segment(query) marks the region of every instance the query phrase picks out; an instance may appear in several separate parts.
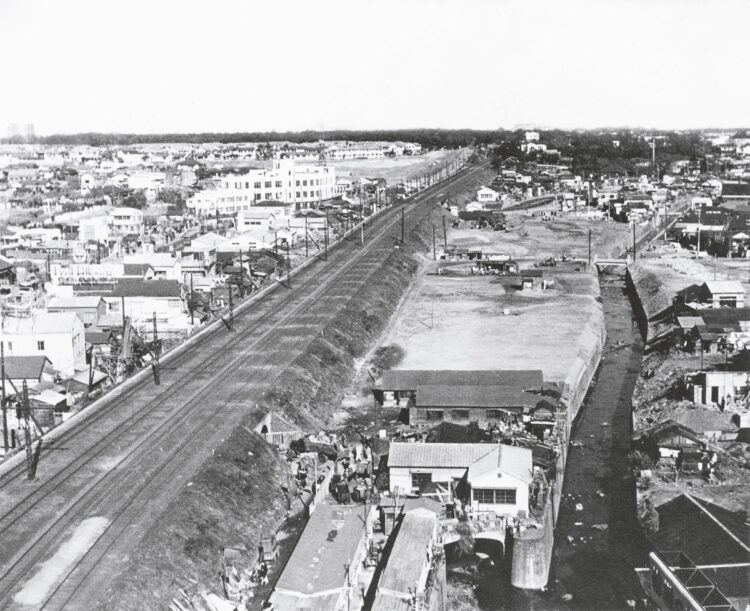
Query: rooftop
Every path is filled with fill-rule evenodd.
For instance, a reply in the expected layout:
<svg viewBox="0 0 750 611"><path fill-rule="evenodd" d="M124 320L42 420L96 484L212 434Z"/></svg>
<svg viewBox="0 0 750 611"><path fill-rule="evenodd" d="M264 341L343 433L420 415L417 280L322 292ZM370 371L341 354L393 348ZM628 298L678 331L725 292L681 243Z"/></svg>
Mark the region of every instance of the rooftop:
<svg viewBox="0 0 750 611"><path fill-rule="evenodd" d="M276 585L276 590L308 596L324 593L344 587L346 578L346 565L351 563L364 533L363 507L324 504L317 507L307 524L287 564Z"/></svg>
<svg viewBox="0 0 750 611"><path fill-rule="evenodd" d="M112 295L118 296L131 297L168 297L177 298L181 297L181 288L180 283L176 280L160 279L146 280L139 278L122 278L118 280Z"/></svg>
<svg viewBox="0 0 750 611"><path fill-rule="evenodd" d="M399 467L431 467L454 468L465 468L493 451L494 445L490 444L456 443L415 443L395 442L390 445L388 460L388 468Z"/></svg>
<svg viewBox="0 0 750 611"><path fill-rule="evenodd" d="M543 382L543 374L541 370L390 370L384 372L377 385L382 390L416 390L418 386L502 386L519 390L541 389Z"/></svg>
<svg viewBox="0 0 750 611"><path fill-rule="evenodd" d="M33 316L25 317L5 317L0 334L5 335L43 334L64 333L70 333L76 324L83 324L74 312L55 312L37 311Z"/></svg>
<svg viewBox="0 0 750 611"><path fill-rule="evenodd" d="M659 515L659 529L649 537L658 552L673 551L681 551L688 555L696 564L717 564L750 561L750 548L748 544L749 530L746 513L731 511L688 494L682 494L657 507Z"/></svg>
<svg viewBox="0 0 750 611"><path fill-rule="evenodd" d="M78 296L64 297L60 296L51 298L48 304L48 310L53 311L57 309L69 309L92 308L97 308L104 298L100 296L76 295Z"/></svg>
<svg viewBox="0 0 750 611"><path fill-rule="evenodd" d="M466 407L489 408L502 408L535 407L540 398L536 395L504 386L477 386L469 385L455 386L441 385L423 386L419 385L416 390L417 407Z"/></svg>
<svg viewBox="0 0 750 611"><path fill-rule="evenodd" d="M533 470L532 449L501 444L492 445L493 451L480 458L469 466L468 477L470 481L488 472L498 471L512 476L528 484L532 481Z"/></svg>
<svg viewBox="0 0 750 611"><path fill-rule="evenodd" d="M410 589L416 588L420 579L427 555L428 550L433 540L437 526L437 515L427 509L417 508L406 512L404 516L378 586L379 591L378 598L396 598L409 597ZM380 607L376 603L373 607L385 609L385 599Z"/></svg>
<svg viewBox="0 0 750 611"><path fill-rule="evenodd" d="M717 281L716 279L711 281L706 281L704 285L712 294L723 293L742 294L744 295L745 291L742 285L739 281L729 280Z"/></svg>
<svg viewBox="0 0 750 611"><path fill-rule="evenodd" d="M23 356L10 356L6 355L4 359L5 374L7 379L39 379L46 366L51 368L51 363L47 357L43 355Z"/></svg>

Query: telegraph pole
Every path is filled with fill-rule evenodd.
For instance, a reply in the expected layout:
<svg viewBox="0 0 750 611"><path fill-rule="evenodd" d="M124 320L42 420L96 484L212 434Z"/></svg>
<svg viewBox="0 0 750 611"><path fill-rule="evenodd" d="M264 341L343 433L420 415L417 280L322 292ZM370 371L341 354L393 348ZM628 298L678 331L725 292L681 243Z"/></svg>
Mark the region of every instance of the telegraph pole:
<svg viewBox="0 0 750 611"><path fill-rule="evenodd" d="M447 237L446 222L444 214L442 217L443 232L444 240L444 249L447 250Z"/></svg>
<svg viewBox="0 0 750 611"><path fill-rule="evenodd" d="M403 245L404 241L405 228L404 209L404 204L402 204L401 213L401 242Z"/></svg>
<svg viewBox="0 0 750 611"><path fill-rule="evenodd" d="M0 341L0 375L2 379L1 403L2 409L3 439L5 455L6 457L9 449L7 423L7 410L6 391L5 386L6 382L5 373L4 348L4 341Z"/></svg>
<svg viewBox="0 0 750 611"><path fill-rule="evenodd" d="M436 225L432 224L432 233L433 253L433 260L436 260L436 247L435 230L435 226Z"/></svg>
<svg viewBox="0 0 750 611"><path fill-rule="evenodd" d="M364 224L365 226L364 211L363 200L364 199L360 198L360 215L361 219L360 226L360 240L362 247L364 244Z"/></svg>
<svg viewBox="0 0 750 611"><path fill-rule="evenodd" d="M226 283L229 291L229 314L230 328L233 328L234 321L233 314L233 292L231 283Z"/></svg>
<svg viewBox="0 0 750 611"><path fill-rule="evenodd" d="M306 214L304 218L305 218L305 257L307 260L308 254L308 215Z"/></svg>
<svg viewBox="0 0 750 611"><path fill-rule="evenodd" d="M324 235L324 260L328 261L327 260L327 255L329 236L328 232L329 230L329 214L327 209L326 211L326 219Z"/></svg>
<svg viewBox="0 0 750 611"><path fill-rule="evenodd" d="M290 256L290 243L291 242L287 241L286 255L287 271L287 282L288 288L291 288L291 278L290 271L291 273Z"/></svg>
<svg viewBox="0 0 750 611"><path fill-rule="evenodd" d="M635 217L632 222L632 229L633 251L633 260L635 263L636 257L636 226Z"/></svg>
<svg viewBox="0 0 750 611"><path fill-rule="evenodd" d="M194 296L193 289L193 275L191 272L190 277L190 300L191 304L190 308L191 320L191 325L194 325L194 307L193 294Z"/></svg>
<svg viewBox="0 0 750 611"><path fill-rule="evenodd" d="M588 264L590 267L591 263L591 243L592 231L589 227L588 234Z"/></svg>
<svg viewBox="0 0 750 611"><path fill-rule="evenodd" d="M153 347L152 354L154 359L152 363L152 373L155 385L160 385L160 365L159 360L160 352L158 334L156 312L153 312Z"/></svg>

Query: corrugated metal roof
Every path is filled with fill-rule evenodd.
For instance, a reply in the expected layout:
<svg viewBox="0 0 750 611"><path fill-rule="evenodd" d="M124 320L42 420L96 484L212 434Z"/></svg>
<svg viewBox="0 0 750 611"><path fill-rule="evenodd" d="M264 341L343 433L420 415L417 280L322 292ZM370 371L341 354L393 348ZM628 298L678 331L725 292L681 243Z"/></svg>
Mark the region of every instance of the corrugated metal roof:
<svg viewBox="0 0 750 611"><path fill-rule="evenodd" d="M408 597L410 589L416 588L432 541L437 522L437 515L429 510L420 508L408 511L405 514L381 578L378 587L393 593Z"/></svg>
<svg viewBox="0 0 750 611"><path fill-rule="evenodd" d="M526 483L530 483L532 479L533 461L533 454L531 448L525 448L500 444L492 446L494 451L479 459L469 466L468 477L469 482L490 471L499 471L510 475Z"/></svg>
<svg viewBox="0 0 750 611"><path fill-rule="evenodd" d="M452 468L466 468L477 460L493 451L494 445L488 444L462 444L440 443L411 443L395 442L390 445L388 460L388 467L407 467L422 468L429 467Z"/></svg>
<svg viewBox="0 0 750 611"><path fill-rule="evenodd" d="M421 408L430 407L447 407L507 408L534 407L540 400L539 396L503 386L458 386L434 385L432 386L418 386L416 390L416 405Z"/></svg>
<svg viewBox="0 0 750 611"><path fill-rule="evenodd" d="M459 386L504 386L521 390L541 389L543 382L543 374L541 370L390 370L383 373L378 383L378 387L384 390L410 390L415 391L418 386L450 385Z"/></svg>

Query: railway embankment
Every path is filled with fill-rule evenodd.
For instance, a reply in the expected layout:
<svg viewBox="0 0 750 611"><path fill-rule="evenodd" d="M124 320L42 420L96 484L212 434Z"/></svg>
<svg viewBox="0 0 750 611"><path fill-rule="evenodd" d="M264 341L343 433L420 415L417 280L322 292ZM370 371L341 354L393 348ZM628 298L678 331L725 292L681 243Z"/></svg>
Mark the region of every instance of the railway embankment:
<svg viewBox="0 0 750 611"><path fill-rule="evenodd" d="M285 518L290 518L282 532L290 532L299 526L299 520L290 514L285 463L254 429L265 412L274 411L308 431L330 426L334 414L340 407L347 380L354 374L356 359L363 357L380 336L418 267L414 254L431 244L432 222L428 216L411 231L405 245L391 249L363 286L307 346L301 356L282 372L260 401L249 409L241 424L222 443L143 539L128 562L128 567L111 586L107 596L107 608L164 608L180 591L221 593L222 584L219 575L224 547L240 550L250 567L254 564L261 539L274 534ZM259 608L263 599L259 590L255 596Z"/></svg>

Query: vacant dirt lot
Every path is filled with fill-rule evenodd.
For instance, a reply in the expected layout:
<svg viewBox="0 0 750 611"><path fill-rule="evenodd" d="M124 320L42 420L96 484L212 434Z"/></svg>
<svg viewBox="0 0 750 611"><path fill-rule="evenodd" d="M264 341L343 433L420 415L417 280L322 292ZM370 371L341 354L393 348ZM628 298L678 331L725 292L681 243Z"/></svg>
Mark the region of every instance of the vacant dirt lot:
<svg viewBox="0 0 750 611"><path fill-rule="evenodd" d="M547 380L562 382L567 378L574 363L592 353L601 319L601 305L596 301L598 286L592 274L559 269L549 273L555 287L546 290L522 291L504 283L496 276L473 276L468 273L469 263L447 266L443 275L434 274L435 264L428 261L412 287L396 318L383 339L383 343L401 346L405 352L398 369L542 369Z"/></svg>
<svg viewBox="0 0 750 611"><path fill-rule="evenodd" d="M336 177L358 179L363 177L372 178L384 178L390 183L397 179L407 179L436 171L455 159L461 151L457 150L443 150L430 152L420 155L366 160L327 161L327 165L336 168Z"/></svg>
<svg viewBox="0 0 750 611"><path fill-rule="evenodd" d="M533 217L523 213L516 212L505 214L511 226L509 232L472 229L470 223L462 222L459 228L451 230L448 243L460 247L478 247L484 250L506 254L519 261L534 260L538 261L548 257L575 257L588 258L588 231L591 230L592 256L596 255L606 258L618 255L631 246L632 234L627 224L610 221L595 221L569 214L560 217L555 220L544 221L539 217Z"/></svg>

